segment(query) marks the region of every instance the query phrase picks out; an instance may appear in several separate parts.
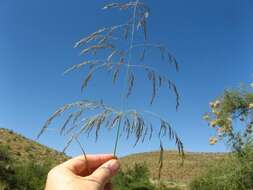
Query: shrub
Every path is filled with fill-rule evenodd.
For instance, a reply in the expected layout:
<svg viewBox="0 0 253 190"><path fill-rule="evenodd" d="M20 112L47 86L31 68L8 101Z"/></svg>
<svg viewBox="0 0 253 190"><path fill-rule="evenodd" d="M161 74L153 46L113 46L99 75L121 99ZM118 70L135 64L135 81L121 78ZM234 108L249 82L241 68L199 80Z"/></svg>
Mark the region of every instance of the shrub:
<svg viewBox="0 0 253 190"><path fill-rule="evenodd" d="M11 166L12 158L10 156L9 149L8 151L8 146L0 145L0 184L1 190L4 189L8 189L8 181L12 178L14 171L12 165Z"/></svg>
<svg viewBox="0 0 253 190"><path fill-rule="evenodd" d="M20 163L15 161L10 155L10 153L7 146L0 145L0 184L1 189L8 190L43 190L47 174L50 169L52 165L52 163L48 161L46 161L43 163L26 162Z"/></svg>
<svg viewBox="0 0 253 190"><path fill-rule="evenodd" d="M241 152L232 153L226 163L221 163L211 167L205 175L195 179L190 185L191 190L253 190L253 147L252 143L244 147Z"/></svg>
<svg viewBox="0 0 253 190"><path fill-rule="evenodd" d="M6 185L5 190L43 190L44 188L45 183L47 174L49 170L49 166L44 164L38 164L31 162L25 162L27 163L11 165L6 169L4 175L1 174L0 182L1 181L3 181Z"/></svg>
<svg viewBox="0 0 253 190"><path fill-rule="evenodd" d="M191 190L253 190L253 145L252 141L253 113L253 94L251 90L237 89L239 90L226 90L221 97L210 103L211 112L205 114L203 118L208 121L209 125L216 130L217 136L210 138L210 144L214 145L219 140L223 140L223 142L231 148L232 152L226 163L221 163L211 167L204 176L195 179L190 185Z"/></svg>
<svg viewBox="0 0 253 190"><path fill-rule="evenodd" d="M120 171L118 175L114 178L113 182L115 186L115 189L122 190L154 190L154 186L150 183L149 178L149 172L147 166L144 164L135 164L133 168L130 168L123 172L124 171Z"/></svg>
<svg viewBox="0 0 253 190"><path fill-rule="evenodd" d="M49 166L48 166L44 164L37 164L33 162L30 162L22 164L16 166L15 169L15 175L12 180L9 184L11 188L11 189L28 190L43 190L44 188L45 183L47 174L49 170Z"/></svg>
<svg viewBox="0 0 253 190"><path fill-rule="evenodd" d="M10 160L9 151L8 150L8 146L0 145L0 163L2 161L6 161Z"/></svg>
<svg viewBox="0 0 253 190"><path fill-rule="evenodd" d="M203 119L207 120L209 125L216 130L217 136L210 138L210 144L215 144L219 140L225 140L226 144L230 146L233 151L240 151L247 142L252 136L253 118L253 92L239 89L237 90L226 90L221 97L210 103L211 111L204 115ZM238 127L238 123L240 124L241 127Z"/></svg>
<svg viewBox="0 0 253 190"><path fill-rule="evenodd" d="M161 183L156 186L151 183L150 180L150 174L146 164L142 163L144 164L135 164L133 168L129 168L125 171L120 171L118 175L113 179L113 182L115 189L120 190L179 190L176 188L168 188L163 184Z"/></svg>
<svg viewBox="0 0 253 190"><path fill-rule="evenodd" d="M166 185L162 182L160 180L159 184L155 187L155 190L183 190L181 188L175 187L167 187L167 185Z"/></svg>

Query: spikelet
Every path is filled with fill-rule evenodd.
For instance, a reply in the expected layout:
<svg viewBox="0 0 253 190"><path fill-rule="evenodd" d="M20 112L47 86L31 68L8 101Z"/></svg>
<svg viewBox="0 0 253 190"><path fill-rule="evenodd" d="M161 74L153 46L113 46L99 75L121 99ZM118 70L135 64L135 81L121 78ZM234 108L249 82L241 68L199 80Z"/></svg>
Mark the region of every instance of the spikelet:
<svg viewBox="0 0 253 190"><path fill-rule="evenodd" d="M64 147L62 152L65 153L66 151L69 147L75 138L75 135L72 135L69 139Z"/></svg>
<svg viewBox="0 0 253 190"><path fill-rule="evenodd" d="M149 127L150 127L150 133L149 140L153 139L152 138L153 132L153 127L151 123Z"/></svg>
<svg viewBox="0 0 253 190"><path fill-rule="evenodd" d="M129 72L128 77L128 86L127 95L125 96L129 97L131 94L133 87L135 78L133 73L131 72Z"/></svg>
<svg viewBox="0 0 253 190"><path fill-rule="evenodd" d="M149 79L152 83L152 94L150 102L150 104L152 104L156 95L156 75L154 71L152 70L147 69L147 71L146 69L147 73L148 81Z"/></svg>
<svg viewBox="0 0 253 190"><path fill-rule="evenodd" d="M114 8L118 8L120 4L118 3L110 3L112 4L108 4L103 7L104 10Z"/></svg>
<svg viewBox="0 0 253 190"><path fill-rule="evenodd" d="M81 88L81 91L85 90L83 89L87 87L88 83L91 79L93 75L93 70L91 70L87 75L83 81Z"/></svg>
<svg viewBox="0 0 253 190"><path fill-rule="evenodd" d="M77 42L76 43L74 47L75 48L80 47L78 46L84 45L89 41L96 39L98 35L102 33L107 30L107 28L103 28L101 29L100 29L88 36L82 39Z"/></svg>
<svg viewBox="0 0 253 190"><path fill-rule="evenodd" d="M77 69L79 69L86 65L91 63L91 61L85 61L82 63L74 65L68 69L64 71L63 75L64 73L64 75Z"/></svg>
<svg viewBox="0 0 253 190"><path fill-rule="evenodd" d="M113 75L113 82L115 85L115 83L118 78L120 70L120 65L116 65L118 66L116 67L114 72Z"/></svg>
<svg viewBox="0 0 253 190"><path fill-rule="evenodd" d="M63 125L60 130L60 134L62 135L66 128L69 123L73 117L73 114L70 114Z"/></svg>
<svg viewBox="0 0 253 190"><path fill-rule="evenodd" d="M84 55L90 52L93 52L95 55L98 50L110 49L114 49L114 46L111 44L100 44L98 45L93 45L89 47L82 50L80 54Z"/></svg>
<svg viewBox="0 0 253 190"><path fill-rule="evenodd" d="M49 126L51 123L55 118L60 116L60 115L71 107L71 104L66 104L68 105L65 105L54 112L49 118L46 122L37 136L38 139L45 131Z"/></svg>

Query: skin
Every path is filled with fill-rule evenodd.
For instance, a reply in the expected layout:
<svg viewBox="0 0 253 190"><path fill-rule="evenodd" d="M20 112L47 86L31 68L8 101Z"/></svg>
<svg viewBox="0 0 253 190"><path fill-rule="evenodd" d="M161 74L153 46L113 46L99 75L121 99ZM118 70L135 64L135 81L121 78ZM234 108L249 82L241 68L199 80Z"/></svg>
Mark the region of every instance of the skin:
<svg viewBox="0 0 253 190"><path fill-rule="evenodd" d="M87 155L87 161L84 156L79 156L69 160L57 166L50 171L47 178L46 186L45 190L112 190L112 186L110 181L114 175L116 175L120 167L120 163L113 155L109 155L105 154L106 155Z"/></svg>

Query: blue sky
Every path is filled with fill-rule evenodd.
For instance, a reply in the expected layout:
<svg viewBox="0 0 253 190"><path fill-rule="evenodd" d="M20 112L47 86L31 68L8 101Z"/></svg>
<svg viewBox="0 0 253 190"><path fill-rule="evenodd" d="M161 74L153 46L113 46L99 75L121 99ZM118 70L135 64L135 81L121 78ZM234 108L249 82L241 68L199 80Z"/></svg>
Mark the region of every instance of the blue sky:
<svg viewBox="0 0 253 190"><path fill-rule="evenodd" d="M72 48L76 41L101 27L121 23L123 20L119 11L108 12L100 9L105 4L112 1L76 0L72 1L48 0L41 1L37 0L0 0L0 126L8 128L34 139L44 122L55 109L62 105L76 100L89 98L96 100L104 96L107 102L114 105L120 105L119 91L122 90L120 83L115 86L110 85L110 79L103 74L96 75L96 80L92 81L85 96L80 93L80 83L84 73L80 72L62 76L62 72L68 67L83 60L79 55L79 50ZM151 108L148 104L148 98L143 99L144 95L149 94L148 85L143 79L139 81L140 88L136 90L127 103L130 107L134 104L137 108L154 110L169 120L184 142L186 150L206 152L226 151L226 147L221 143L215 146L210 146L207 139L214 133L201 118L203 113L208 110L208 102L220 95L225 88L237 87L242 83L252 83L253 59L252 51L253 47L253 21L253 2L249 0L194 0L190 1L186 0L145 0L151 9L149 21L149 34L151 42L161 42L166 45L177 58L180 64L181 71L177 74L168 66L168 74L177 83L181 96L181 106L178 112L175 111L175 102L172 96L162 93ZM112 152L115 134L106 132L96 144L92 138L81 140L88 153ZM124 155L136 152L142 152L159 149L159 145L156 140L139 145L133 150L132 146L133 142L122 140L120 144L119 155ZM66 139L57 135L54 130L50 130L41 137L40 142L56 149L61 150ZM72 145L67 154L74 155L79 154L80 150L77 145ZM149 62L157 62L157 55L149 56ZM172 143L166 143L168 149L175 149ZM57 128L58 124L56 121L50 128ZM157 69L164 70L158 61Z"/></svg>

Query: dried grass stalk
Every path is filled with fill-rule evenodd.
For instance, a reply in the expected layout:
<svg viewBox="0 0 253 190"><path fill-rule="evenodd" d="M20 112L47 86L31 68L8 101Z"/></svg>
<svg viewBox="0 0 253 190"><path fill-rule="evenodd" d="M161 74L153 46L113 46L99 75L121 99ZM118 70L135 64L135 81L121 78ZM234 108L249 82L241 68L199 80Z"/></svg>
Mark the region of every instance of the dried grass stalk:
<svg viewBox="0 0 253 190"><path fill-rule="evenodd" d="M178 148L179 153L182 154L183 152L183 144L179 137L168 122L160 117L150 112L146 112L140 113L135 110L131 110L121 111L106 105L102 102L92 101L84 100L86 101L79 101L75 103L65 105L52 114L52 115L46 122L44 126L40 135L46 130L51 122L56 118L65 112L71 111L71 114L67 118L60 130L61 135L67 128L72 129L70 128L75 127L76 131L75 133L70 133L70 138L65 147L64 150L68 148L75 138L79 138L80 134L86 134L90 135L90 133L94 132L97 141L101 127L105 127L109 129L113 129L118 127L119 133L124 131L128 139L130 135L136 138L134 146L141 141L143 142L146 136L149 136L149 141L153 136L153 128L152 121L148 122L148 118L144 115L147 114L153 116L160 121L159 131L157 135L160 139L165 136L169 136L169 139L174 140ZM99 114L88 116L90 115L80 117L80 112L81 113L90 113L90 111L97 111ZM77 115L79 116L70 122L71 119Z"/></svg>
<svg viewBox="0 0 253 190"><path fill-rule="evenodd" d="M161 57L161 61L167 62L175 67L176 71L180 70L176 59L164 45L159 44L148 43L148 32L147 23L150 13L149 8L139 0L124 3L111 3L104 6L104 10L116 9L123 10L133 10L133 15L130 16L126 23L108 27L101 28L78 41L74 46L76 48L81 48L81 55L85 56L86 60L79 64L74 65L67 69L64 73L65 74L87 67L88 70L81 85L82 92L87 87L95 72L97 72L99 69L111 72L113 84L120 77L121 69L125 69L127 74L126 79L126 98L131 95L137 78L134 69L142 69L146 72L148 80L151 82L152 90L150 104L153 104L159 88L164 87L173 92L176 97L176 108L178 110L180 97L176 85L166 76L162 75L154 68L144 63L144 60L149 49L154 48L160 52ZM47 129L52 122L63 113L68 114L66 119L60 129L60 134L70 136L64 149L67 149L74 140L81 144L77 139L83 134L94 134L96 141L99 137L100 131L102 127L110 129L117 129L116 141L115 142L114 153L115 155L120 135L125 134L127 139L132 135L135 139L134 146L140 142L144 142L147 136L150 141L153 137L155 132L160 140L165 136L168 136L170 140L174 140L180 154L184 156L183 144L178 136L170 124L158 115L152 113L148 113L161 122L159 127L153 125L151 120L147 116L147 112L139 112L135 110L121 109L116 109L110 106L105 105L102 101L96 101L84 100L65 105L54 112L45 123L37 137L40 137ZM163 161L163 154L164 148L160 142L159 177L160 178ZM138 61L133 61L133 52L137 47L141 53ZM143 37L143 43L135 42L135 33L140 33ZM103 59L96 59L101 55L97 52L105 53ZM85 155L83 148L81 148L84 155Z"/></svg>

